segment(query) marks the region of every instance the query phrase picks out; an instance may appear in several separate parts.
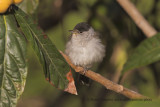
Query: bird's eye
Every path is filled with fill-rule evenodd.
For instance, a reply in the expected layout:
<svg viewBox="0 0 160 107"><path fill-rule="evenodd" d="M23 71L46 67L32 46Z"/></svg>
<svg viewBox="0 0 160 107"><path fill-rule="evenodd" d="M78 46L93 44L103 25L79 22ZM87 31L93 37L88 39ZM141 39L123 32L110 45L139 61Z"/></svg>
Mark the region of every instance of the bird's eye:
<svg viewBox="0 0 160 107"><path fill-rule="evenodd" d="M79 33L83 33L81 30Z"/></svg>

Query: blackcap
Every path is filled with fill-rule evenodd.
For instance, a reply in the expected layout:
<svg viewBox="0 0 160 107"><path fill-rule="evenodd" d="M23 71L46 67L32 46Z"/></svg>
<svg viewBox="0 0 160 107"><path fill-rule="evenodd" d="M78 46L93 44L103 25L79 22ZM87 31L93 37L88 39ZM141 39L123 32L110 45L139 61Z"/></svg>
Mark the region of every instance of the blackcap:
<svg viewBox="0 0 160 107"><path fill-rule="evenodd" d="M84 68L85 69L84 73L84 75L88 68L89 69L93 64L93 63L102 61L105 55L105 46L102 44L100 39L98 33L94 31L94 30L89 24L85 22L81 22L76 25L73 30L70 30L71 34L71 37L69 41L67 42L66 47L65 53L67 54L74 65L80 66Z"/></svg>

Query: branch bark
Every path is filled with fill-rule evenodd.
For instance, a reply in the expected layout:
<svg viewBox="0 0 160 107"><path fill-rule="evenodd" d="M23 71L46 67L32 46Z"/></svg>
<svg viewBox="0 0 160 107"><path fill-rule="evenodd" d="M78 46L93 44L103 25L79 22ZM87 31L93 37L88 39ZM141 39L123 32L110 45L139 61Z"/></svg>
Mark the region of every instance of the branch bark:
<svg viewBox="0 0 160 107"><path fill-rule="evenodd" d="M86 76L91 79L101 84L107 88L108 89L114 91L123 95L131 99L147 99L148 97L142 95L134 91L130 90L126 88L121 85L115 83L109 80L101 75L90 70L89 70L85 73L85 77ZM84 69L82 67L76 66L73 64L72 63L68 56L64 54L64 53L60 51L60 52L71 67L77 72L81 74L83 74Z"/></svg>
<svg viewBox="0 0 160 107"><path fill-rule="evenodd" d="M141 14L134 5L133 3L132 3L128 0L117 0L117 1L121 6L128 14L133 20L136 24L143 32L147 37L151 37L155 35L157 32L148 22Z"/></svg>

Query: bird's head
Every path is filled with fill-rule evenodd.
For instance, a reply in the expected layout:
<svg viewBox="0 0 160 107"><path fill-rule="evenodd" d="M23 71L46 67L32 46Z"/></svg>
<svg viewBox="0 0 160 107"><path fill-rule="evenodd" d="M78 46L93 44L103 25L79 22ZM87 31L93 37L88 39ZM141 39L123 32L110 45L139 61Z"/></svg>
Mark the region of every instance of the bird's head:
<svg viewBox="0 0 160 107"><path fill-rule="evenodd" d="M77 40L87 40L91 38L95 33L93 28L87 23L86 22L83 22L79 23L75 26L73 30L69 30L71 33L72 39Z"/></svg>

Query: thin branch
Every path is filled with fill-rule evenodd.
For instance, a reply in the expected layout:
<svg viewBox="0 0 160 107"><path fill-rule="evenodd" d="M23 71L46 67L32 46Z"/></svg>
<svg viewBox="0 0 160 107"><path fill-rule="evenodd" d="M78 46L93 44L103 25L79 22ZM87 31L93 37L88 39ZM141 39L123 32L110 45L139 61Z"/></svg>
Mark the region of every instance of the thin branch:
<svg viewBox="0 0 160 107"><path fill-rule="evenodd" d="M132 3L128 0L117 0L117 1L128 14L134 21L136 24L143 32L147 37L151 37L154 36L157 32L148 22L141 14L134 5L133 3Z"/></svg>
<svg viewBox="0 0 160 107"><path fill-rule="evenodd" d="M101 84L107 88L108 89L114 91L123 95L131 99L144 99L149 98L138 93L133 91L126 88L121 85L115 83L109 80L101 75L90 70L89 70L85 73L85 77L86 76L91 79ZM84 70L82 67L76 66L75 65L71 63L71 61L68 56L64 54L64 53L60 51L60 52L71 67L77 72L81 74L84 74L82 73Z"/></svg>

